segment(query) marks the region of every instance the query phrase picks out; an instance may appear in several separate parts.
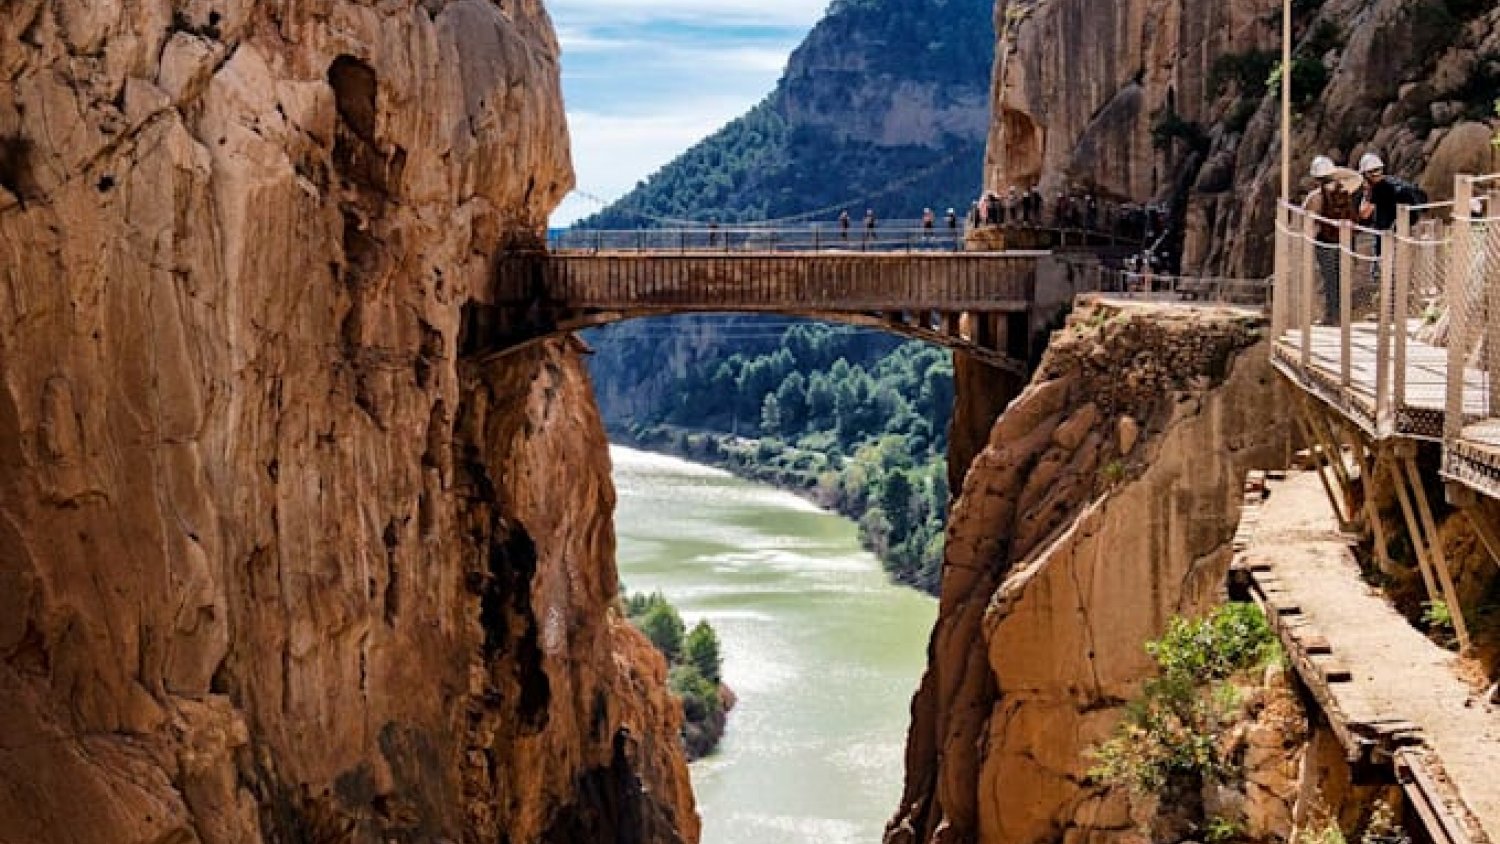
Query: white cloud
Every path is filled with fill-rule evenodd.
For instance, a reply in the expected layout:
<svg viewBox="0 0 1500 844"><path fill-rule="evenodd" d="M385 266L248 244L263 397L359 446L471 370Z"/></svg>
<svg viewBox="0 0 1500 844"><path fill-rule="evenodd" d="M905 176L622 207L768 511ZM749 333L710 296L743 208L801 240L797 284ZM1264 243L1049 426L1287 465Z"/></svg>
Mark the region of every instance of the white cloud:
<svg viewBox="0 0 1500 844"><path fill-rule="evenodd" d="M610 202L687 149L745 111L769 93L797 42L822 15L828 0L550 0L549 7L562 48L562 67L579 193L570 196L553 215L553 225L565 225L600 208L600 203L582 196L583 191Z"/></svg>
<svg viewBox="0 0 1500 844"><path fill-rule="evenodd" d="M613 115L576 111L569 118L578 190L553 214L552 225L566 225L601 208L600 201L613 201L681 153L743 113L745 106L739 99L696 99L671 104L651 115Z"/></svg>

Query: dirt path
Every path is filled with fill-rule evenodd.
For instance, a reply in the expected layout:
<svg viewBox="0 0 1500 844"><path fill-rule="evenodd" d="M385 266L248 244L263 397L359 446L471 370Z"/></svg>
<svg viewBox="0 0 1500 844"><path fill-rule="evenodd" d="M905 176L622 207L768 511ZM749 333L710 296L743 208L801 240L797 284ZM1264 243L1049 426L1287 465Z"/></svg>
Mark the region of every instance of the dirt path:
<svg viewBox="0 0 1500 844"><path fill-rule="evenodd" d="M1411 626L1379 593L1363 581L1351 550L1337 531L1337 522L1315 474L1294 472L1285 481L1273 482L1251 545L1257 557L1275 560L1275 575L1297 600L1310 624L1328 639L1336 655L1352 671L1353 681L1338 686L1338 699L1352 720L1369 721L1399 717L1420 725L1455 786L1492 841L1500 841L1500 709L1488 704L1461 679L1456 655L1437 646Z"/></svg>

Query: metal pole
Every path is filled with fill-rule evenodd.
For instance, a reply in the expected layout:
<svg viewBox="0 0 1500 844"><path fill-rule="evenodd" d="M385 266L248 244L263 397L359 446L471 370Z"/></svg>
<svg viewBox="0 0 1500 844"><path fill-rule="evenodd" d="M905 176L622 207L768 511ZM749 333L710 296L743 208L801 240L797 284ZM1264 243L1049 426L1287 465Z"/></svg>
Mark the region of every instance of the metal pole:
<svg viewBox="0 0 1500 844"><path fill-rule="evenodd" d="M1283 202L1290 202L1291 192L1291 142L1292 50L1292 0L1283 0L1281 82L1281 197Z"/></svg>

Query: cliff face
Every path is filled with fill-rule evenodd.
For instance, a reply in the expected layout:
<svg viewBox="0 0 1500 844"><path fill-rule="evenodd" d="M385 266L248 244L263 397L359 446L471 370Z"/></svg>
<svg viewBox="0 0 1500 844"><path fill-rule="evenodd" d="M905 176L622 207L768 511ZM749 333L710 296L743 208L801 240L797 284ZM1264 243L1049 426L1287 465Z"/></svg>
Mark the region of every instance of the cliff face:
<svg viewBox="0 0 1500 844"><path fill-rule="evenodd" d="M610 609L616 588L606 445L576 350L560 341L483 366L460 354L464 308L487 295L490 258L513 229L536 231L571 181L551 25L538 2L164 2L20 0L0 25L0 355L0 840L94 842L696 840L697 826L660 657Z"/></svg>
<svg viewBox="0 0 1500 844"><path fill-rule="evenodd" d="M1268 274L1272 257L1269 242L1279 184L1279 89L1265 84L1280 51L1280 3L1275 0L1131 0L1102 6L1078 0L1002 0L997 5L998 52L986 180L991 187L1040 181L1049 194L1065 186L1090 187L1121 200L1171 202L1179 216L1185 268L1253 275ZM1436 200L1451 196L1453 173L1493 171L1497 164L1490 151L1496 82L1500 77L1500 10L1490 3L1452 0L1329 0L1295 12L1293 168L1297 186L1316 153L1353 165L1366 150L1380 152L1392 173L1420 182Z"/></svg>
<svg viewBox="0 0 1500 844"><path fill-rule="evenodd" d="M1172 614L1198 614L1217 599L1229 559L1228 544L1237 523L1243 472L1281 460L1284 434L1257 318L1230 312L1095 304L1080 310L1054 339L1033 382L998 421L970 470L951 514L940 609L928 670L914 703L903 802L887 834L890 842L1040 842L1134 829L1123 799L1083 783L1090 762L1086 750L1111 730L1122 706L1152 669L1143 643L1159 636Z"/></svg>

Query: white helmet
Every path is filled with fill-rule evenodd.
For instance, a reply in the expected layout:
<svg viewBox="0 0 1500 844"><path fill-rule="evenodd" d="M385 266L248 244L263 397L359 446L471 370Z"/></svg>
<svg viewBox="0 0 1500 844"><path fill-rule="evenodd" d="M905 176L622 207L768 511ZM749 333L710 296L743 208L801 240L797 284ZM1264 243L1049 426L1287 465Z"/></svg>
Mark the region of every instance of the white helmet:
<svg viewBox="0 0 1500 844"><path fill-rule="evenodd" d="M1384 170L1384 164L1381 158L1377 155L1373 153L1366 153L1360 160L1358 169L1361 174L1365 174L1373 170Z"/></svg>
<svg viewBox="0 0 1500 844"><path fill-rule="evenodd" d="M1333 176L1336 166L1330 157L1320 155L1314 158L1311 163L1310 174L1314 179L1320 179Z"/></svg>

